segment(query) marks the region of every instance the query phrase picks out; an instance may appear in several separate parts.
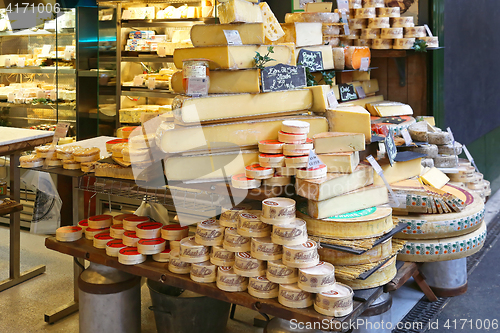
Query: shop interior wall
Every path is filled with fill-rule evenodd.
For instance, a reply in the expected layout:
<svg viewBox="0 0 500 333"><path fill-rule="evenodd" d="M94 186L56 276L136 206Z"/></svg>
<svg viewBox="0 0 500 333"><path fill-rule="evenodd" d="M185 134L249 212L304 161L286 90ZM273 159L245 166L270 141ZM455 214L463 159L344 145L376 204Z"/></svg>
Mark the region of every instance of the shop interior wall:
<svg viewBox="0 0 500 333"><path fill-rule="evenodd" d="M456 140L467 145L475 159L480 170L485 174L485 178L491 181L493 191L499 190L500 186L500 97L497 90L500 85L500 64L498 55L500 51L497 34L500 29L500 1L477 0L473 2L474 11L470 9L471 2L463 0L444 0L444 26L445 36L444 43L445 47L444 56L444 126L452 128Z"/></svg>

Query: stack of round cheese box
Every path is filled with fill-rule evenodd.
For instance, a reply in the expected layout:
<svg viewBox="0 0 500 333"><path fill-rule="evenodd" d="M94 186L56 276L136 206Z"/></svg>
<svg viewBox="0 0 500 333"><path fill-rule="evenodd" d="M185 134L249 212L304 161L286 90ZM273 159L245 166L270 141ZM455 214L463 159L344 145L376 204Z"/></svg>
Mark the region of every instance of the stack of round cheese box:
<svg viewBox="0 0 500 333"><path fill-rule="evenodd" d="M326 166L322 165L312 168L307 168L309 156L309 152L313 149L313 141L308 136L310 124L304 121L292 120L286 120L282 122L281 130L278 134L278 140L267 140L259 142L259 164L253 164L246 167L245 174L232 175L232 183L233 187L244 189L258 188L262 185L271 186L285 186L292 183L291 175L299 178L308 179L320 178L325 176L327 172Z"/></svg>
<svg viewBox="0 0 500 333"><path fill-rule="evenodd" d="M460 187L465 188L470 192L474 193L478 195L485 201L491 195L491 191L490 182L487 180L485 180L483 174L479 172L477 172L474 166L472 166L471 162L465 159L458 159L458 166L456 169L459 171L455 173L446 173L450 180L449 184Z"/></svg>
<svg viewBox="0 0 500 333"><path fill-rule="evenodd" d="M373 49L411 49L417 39L424 40L429 48L439 47L438 37L428 37L424 26L415 26L413 16L401 16L400 7L386 7L383 0L349 0L350 7L349 18L349 35L341 40L343 45L354 46L367 46Z"/></svg>

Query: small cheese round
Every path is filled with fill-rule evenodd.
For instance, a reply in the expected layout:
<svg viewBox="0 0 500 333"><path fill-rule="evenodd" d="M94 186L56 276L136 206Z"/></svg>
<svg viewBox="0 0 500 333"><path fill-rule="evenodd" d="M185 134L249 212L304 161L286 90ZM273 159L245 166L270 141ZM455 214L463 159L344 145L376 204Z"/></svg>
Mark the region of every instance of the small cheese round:
<svg viewBox="0 0 500 333"><path fill-rule="evenodd" d="M132 214L120 214L113 217L113 224L123 224L123 221L125 218L137 216L138 215Z"/></svg>
<svg viewBox="0 0 500 333"><path fill-rule="evenodd" d="M213 219L209 219L198 223L195 236L195 241L199 244L206 246L222 245L225 227L220 225L217 220Z"/></svg>
<svg viewBox="0 0 500 333"><path fill-rule="evenodd" d="M125 245L132 247L136 247L137 243L139 240L140 239L136 236L136 232L134 231L125 231L122 236L122 240Z"/></svg>
<svg viewBox="0 0 500 333"><path fill-rule="evenodd" d="M308 122L296 120L286 120L282 122L281 131L285 133L302 134L308 134L310 129L310 125Z"/></svg>
<svg viewBox="0 0 500 333"><path fill-rule="evenodd" d="M261 211L247 211L239 214L238 218L237 233L245 237L263 237L270 236L271 232L271 226L261 221Z"/></svg>
<svg viewBox="0 0 500 333"><path fill-rule="evenodd" d="M139 264L145 261L146 259L146 255L144 255L138 252L137 247L126 247L119 250L118 259L118 260L121 264L128 265L132 265Z"/></svg>
<svg viewBox="0 0 500 333"><path fill-rule="evenodd" d="M224 210L220 216L219 221L220 225L224 226L225 227L237 227L239 213L240 213L245 210L251 210L253 206L245 204L240 204L240 205Z"/></svg>
<svg viewBox="0 0 500 333"><path fill-rule="evenodd" d="M352 19L348 19L349 29L352 30L358 30L366 28L368 23L367 19L357 18L350 18Z"/></svg>
<svg viewBox="0 0 500 333"><path fill-rule="evenodd" d="M200 244L196 243L195 237L187 237L182 239L180 243L180 259L185 262L191 263L200 262L206 261L210 259L209 252L209 248Z"/></svg>
<svg viewBox="0 0 500 333"><path fill-rule="evenodd" d="M95 235L93 239L93 246L100 249L104 249L106 248L106 244L114 238L110 235L109 231L105 231L107 232L102 232Z"/></svg>
<svg viewBox="0 0 500 333"><path fill-rule="evenodd" d="M393 45L393 49L412 49L413 46L415 42L415 38L398 38L394 40Z"/></svg>
<svg viewBox="0 0 500 333"><path fill-rule="evenodd" d="M313 305L313 296L311 293L301 290L296 283L292 284L280 284L279 291L278 299L279 303L287 307L294 308L306 308Z"/></svg>
<svg viewBox="0 0 500 333"><path fill-rule="evenodd" d="M260 276L254 277L249 278L248 293L253 296L257 298L269 299L278 297L279 291L279 285L270 281L264 276Z"/></svg>
<svg viewBox="0 0 500 333"><path fill-rule="evenodd" d="M123 226L125 230L134 231L136 231L137 224L138 225L142 223L151 221L150 220L149 217L143 216L133 216L123 219Z"/></svg>
<svg viewBox="0 0 500 333"><path fill-rule="evenodd" d="M301 133L286 133L282 131L278 131L278 139L280 142L292 144L296 144L305 143L307 139L307 134Z"/></svg>
<svg viewBox="0 0 500 333"><path fill-rule="evenodd" d="M380 17L392 17L392 18L396 17L400 17L400 8L398 7L386 7L382 8L377 8L377 16Z"/></svg>
<svg viewBox="0 0 500 333"><path fill-rule="evenodd" d="M445 145L451 143L452 139L449 133L447 132L429 132L428 135L428 140L429 144L441 145Z"/></svg>
<svg viewBox="0 0 500 333"><path fill-rule="evenodd" d="M438 48L439 46L439 38L436 36L432 36L434 37L421 37L417 38L420 40L424 40L426 42L427 46L427 48Z"/></svg>
<svg viewBox="0 0 500 333"><path fill-rule="evenodd" d="M240 189L251 189L258 188L261 186L261 182L263 182L259 179L249 178L243 173L231 176L231 183L232 187Z"/></svg>
<svg viewBox="0 0 500 333"><path fill-rule="evenodd" d="M275 154L281 154L284 143L281 142L276 140L261 140L263 141L259 141L258 145L260 153Z"/></svg>
<svg viewBox="0 0 500 333"><path fill-rule="evenodd" d="M313 140L308 138L305 143L295 144L285 144L283 147L283 154L286 156L304 156L309 155L310 151L314 148Z"/></svg>
<svg viewBox="0 0 500 333"><path fill-rule="evenodd" d="M378 29L383 28L389 28L391 27L390 22L390 18L386 17L379 17L377 18L372 18L368 19L368 28Z"/></svg>
<svg viewBox="0 0 500 333"><path fill-rule="evenodd" d="M415 26L413 27L404 27L404 37L407 38L426 37L426 30L424 26Z"/></svg>
<svg viewBox="0 0 500 333"><path fill-rule="evenodd" d="M294 169L307 167L308 159L309 161L309 156L288 156L285 158L285 162L286 168L296 168Z"/></svg>
<svg viewBox="0 0 500 333"><path fill-rule="evenodd" d="M155 254L152 255L153 260L157 261L158 262L169 262L171 250L168 248L166 248L166 249L159 253Z"/></svg>
<svg viewBox="0 0 500 333"><path fill-rule="evenodd" d="M296 217L295 214L296 209L295 206L295 201L292 199L280 197L273 198L267 199L262 202L262 213L260 217L260 220L266 223L275 225L278 224L288 223L294 221Z"/></svg>
<svg viewBox="0 0 500 333"><path fill-rule="evenodd" d="M382 28L381 31L380 37L384 39L390 39L403 38L403 28Z"/></svg>
<svg viewBox="0 0 500 333"><path fill-rule="evenodd" d="M287 223L277 225L273 225L273 230L271 236L273 242L277 244L284 245L298 245L302 244L306 242L308 238L306 222L301 219L297 218L292 221Z"/></svg>
<svg viewBox="0 0 500 333"><path fill-rule="evenodd" d="M375 39L380 37L380 32L381 34L380 28L367 28L362 30L360 38L363 39Z"/></svg>
<svg viewBox="0 0 500 333"><path fill-rule="evenodd" d="M115 239L122 239L123 235L123 234L125 231L122 224L115 224L110 227L110 235Z"/></svg>
<svg viewBox="0 0 500 333"><path fill-rule="evenodd" d="M138 224L136 228L136 235L141 239L151 239L160 237L161 233L161 229L163 226L163 224L158 222L153 222L149 221L151 222L146 222Z"/></svg>
<svg viewBox="0 0 500 333"><path fill-rule="evenodd" d="M292 180L290 176L283 176L275 174L272 178L267 179L263 180L263 185L266 186L285 186L291 184L292 184Z"/></svg>
<svg viewBox="0 0 500 333"><path fill-rule="evenodd" d="M405 27L403 28L409 27L413 27L414 25L413 16L406 16L404 17L398 17L390 18L391 24L391 26L395 28L400 27Z"/></svg>
<svg viewBox="0 0 500 333"><path fill-rule="evenodd" d="M250 238L239 235L236 228L226 228L224 235L223 248L229 251L236 252L241 252L250 251L251 245Z"/></svg>
<svg viewBox="0 0 500 333"><path fill-rule="evenodd" d="M318 293L315 300L314 307L316 311L324 315L334 317L341 317L345 316L349 314L353 311L353 297L354 293L351 287L340 283L336 283L331 290L324 292Z"/></svg>
<svg viewBox="0 0 500 333"><path fill-rule="evenodd" d="M378 38L372 40L371 48L376 49L392 49L393 45L393 40L391 39L384 39Z"/></svg>
<svg viewBox="0 0 500 333"><path fill-rule="evenodd" d="M223 266L218 267L216 284L218 288L225 291L232 292L245 291L248 286L248 278L236 274L232 267Z"/></svg>
<svg viewBox="0 0 500 333"><path fill-rule="evenodd" d="M371 18L375 18L376 16L376 8L374 7L366 7L364 8L359 8L355 9L355 13L354 17L357 18L366 18L364 19Z"/></svg>
<svg viewBox="0 0 500 333"><path fill-rule="evenodd" d="M185 262L181 260L179 256L173 256L171 253L168 265L168 270L173 273L178 274L189 274L191 270L191 263Z"/></svg>
<svg viewBox="0 0 500 333"><path fill-rule="evenodd" d="M246 166L245 171L246 177L260 180L263 179L271 178L274 174L274 169L272 168L264 167L256 163L248 166Z"/></svg>
<svg viewBox="0 0 500 333"><path fill-rule="evenodd" d="M213 264L209 261L205 261L200 263L192 263L191 266L190 277L193 281L201 283L209 283L216 282L216 278L217 266Z"/></svg>
<svg viewBox="0 0 500 333"><path fill-rule="evenodd" d="M233 267L236 274L247 277L254 277L264 275L266 269L265 262L261 260L252 257L250 252L238 252L235 256L235 263Z"/></svg>
<svg viewBox="0 0 500 333"><path fill-rule="evenodd" d="M272 261L267 261L267 269L266 276L269 281L280 284L289 284L298 282L298 269L296 268L289 267L282 263L282 260L276 260Z"/></svg>
<svg viewBox="0 0 500 333"><path fill-rule="evenodd" d="M327 173L327 169L326 165L319 165L319 166L312 168L301 168L297 169L297 173L296 177L300 179L314 179L326 177Z"/></svg>
<svg viewBox="0 0 500 333"><path fill-rule="evenodd" d="M326 291L331 290L335 283L335 276L334 272L335 270L332 264L321 261L316 266L312 267L299 269L299 274L298 287L303 290L313 293L318 293Z"/></svg>
<svg viewBox="0 0 500 333"><path fill-rule="evenodd" d="M210 262L218 266L232 266L234 265L235 257L235 252L232 252L227 250L220 246L213 246L212 249L210 256Z"/></svg>
<svg viewBox="0 0 500 333"><path fill-rule="evenodd" d="M363 7L372 7L381 8L385 7L385 1L383 0L364 0L363 3Z"/></svg>
<svg viewBox="0 0 500 333"><path fill-rule="evenodd" d="M271 237L258 237L252 238L251 245L251 254L254 258L267 261L270 260L277 260L282 258L283 253L282 246L272 242Z"/></svg>
<svg viewBox="0 0 500 333"><path fill-rule="evenodd" d="M101 215L93 216L88 218L88 225L90 228L99 229L111 227L113 218L111 215L107 215L103 214L105 215Z"/></svg>
<svg viewBox="0 0 500 333"><path fill-rule="evenodd" d="M114 257L118 257L119 251L122 249L128 247L124 244L123 244L122 240L118 239L114 239L109 241L106 243L106 254L109 256Z"/></svg>
<svg viewBox="0 0 500 333"><path fill-rule="evenodd" d="M96 229L88 227L85 231L85 238L91 240L93 240L95 235L99 234L100 233L105 232L109 230L109 226L108 228Z"/></svg>
<svg viewBox="0 0 500 333"><path fill-rule="evenodd" d="M27 156L22 156L19 158L20 166L23 168L34 168L43 166L43 162L44 162L43 158L39 157L36 155L25 155Z"/></svg>
<svg viewBox="0 0 500 333"><path fill-rule="evenodd" d="M299 245L293 246L283 246L284 255L282 260L285 265L296 268L306 268L316 266L319 262L319 256L317 250L317 245L315 241L310 240L305 243Z"/></svg>
<svg viewBox="0 0 500 333"><path fill-rule="evenodd" d="M259 156L259 162L260 166L267 168L271 168L282 167L285 165L285 155L281 154L273 154L261 153Z"/></svg>
<svg viewBox="0 0 500 333"><path fill-rule="evenodd" d="M77 226L63 226L65 227L61 227L56 230L56 240L60 242L72 242L77 240L83 237L83 230L81 227Z"/></svg>
<svg viewBox="0 0 500 333"><path fill-rule="evenodd" d="M151 239L140 239L137 243L137 248L139 252L145 255L148 255L157 254L165 250L166 248L166 241L162 238L155 238Z"/></svg>
<svg viewBox="0 0 500 333"><path fill-rule="evenodd" d="M88 220L86 219L79 221L78 226L82 228L83 232L88 228Z"/></svg>
<svg viewBox="0 0 500 333"><path fill-rule="evenodd" d="M181 226L177 224L169 224L171 225L166 225L162 227L161 232L161 237L167 240L171 241L180 240L188 236L189 232L189 227L187 226Z"/></svg>

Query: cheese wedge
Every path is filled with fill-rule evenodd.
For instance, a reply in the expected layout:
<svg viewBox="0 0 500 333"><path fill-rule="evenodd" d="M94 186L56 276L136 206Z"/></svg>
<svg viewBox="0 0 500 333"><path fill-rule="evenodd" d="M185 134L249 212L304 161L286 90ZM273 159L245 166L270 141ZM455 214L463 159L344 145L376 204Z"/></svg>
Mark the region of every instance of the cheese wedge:
<svg viewBox="0 0 500 333"><path fill-rule="evenodd" d="M296 23L285 23L280 25L285 33L284 36L276 40L276 43L295 43L297 47L311 46L323 44L323 25L319 22L315 23L303 22Z"/></svg>
<svg viewBox="0 0 500 333"><path fill-rule="evenodd" d="M299 179L296 180L296 191L298 195L313 200L320 201L335 197L360 188L373 184L373 170L371 167L364 165L359 165L351 174L339 173L328 173L327 176L319 179L313 179L309 180Z"/></svg>
<svg viewBox="0 0 500 333"><path fill-rule="evenodd" d="M247 23L256 23L263 22L262 14L259 5L247 1L241 0L229 0L229 1L219 4L217 8L218 10L218 16L221 24L234 23L238 22Z"/></svg>
<svg viewBox="0 0 500 333"><path fill-rule="evenodd" d="M332 52L334 63L334 68L340 70L344 70L345 66L345 52L344 48L340 47L334 47L332 48Z"/></svg>
<svg viewBox="0 0 500 333"><path fill-rule="evenodd" d="M260 71L257 69L249 69L245 70L219 70L210 72L210 81L208 93L211 94L247 93L260 93ZM186 92L183 85L183 75L181 70L171 76L171 88L174 92L184 94Z"/></svg>
<svg viewBox="0 0 500 333"><path fill-rule="evenodd" d="M378 96L373 96L362 99L359 99L347 102L341 103L339 103L339 106L343 106L354 105L363 106L361 107L366 108L366 104L369 103L376 102L380 102L384 100L384 99L383 95L376 95Z"/></svg>
<svg viewBox="0 0 500 333"><path fill-rule="evenodd" d="M380 163L386 179L389 184L397 182L413 177L420 175L421 167L421 157L413 160L401 162L395 162L392 168L388 161L384 163ZM374 174L374 185L384 185L382 178L378 174Z"/></svg>
<svg viewBox="0 0 500 333"><path fill-rule="evenodd" d="M325 112L328 107L329 109L329 104L327 96L331 89L330 86L326 85L319 85L317 86L313 86L307 87L305 88L311 90L311 91L313 95L313 103L310 109L311 111L321 113Z"/></svg>
<svg viewBox="0 0 500 333"><path fill-rule="evenodd" d="M303 49L311 51L318 51L322 52L323 68L325 70L335 69L334 68L334 62L333 58L332 47L328 45L325 45L321 46L310 46L298 48L295 51L296 56L298 60L299 52ZM274 54L273 57L274 59Z"/></svg>
<svg viewBox="0 0 500 333"><path fill-rule="evenodd" d="M326 110L326 116L330 124L329 131L332 132L338 132L359 133L364 134L366 143L371 143L371 128L370 113L362 107L357 105L349 105L345 106L338 106L333 109Z"/></svg>
<svg viewBox="0 0 500 333"><path fill-rule="evenodd" d="M279 22L272 11L269 6L266 2L260 2L259 5L261 9L265 31L265 37L271 41L275 41L282 37L285 33L281 27Z"/></svg>
<svg viewBox="0 0 500 333"><path fill-rule="evenodd" d="M368 95L368 94L372 94L378 92L379 90L378 80L376 79L371 79L373 80L358 81L350 83L355 87L355 89L359 86L363 87L363 91ZM362 73L366 73L364 72L359 72ZM355 73L357 72L352 72Z"/></svg>
<svg viewBox="0 0 500 333"><path fill-rule="evenodd" d="M197 58L210 59L210 69L247 69L256 67L254 59L257 51L262 55L267 54L269 45L243 45L241 46L211 46L191 48L176 48L173 55L174 59L174 63L177 68L182 69L183 60ZM275 61L266 62L265 66L273 66L279 63L290 65L296 65L295 49L289 45L275 45L272 57Z"/></svg>
<svg viewBox="0 0 500 333"><path fill-rule="evenodd" d="M346 68L351 69L359 69L361 65L361 59L364 58L369 58L370 60L371 56L370 49L367 47L360 47L350 46L345 48L345 64Z"/></svg>
<svg viewBox="0 0 500 333"><path fill-rule="evenodd" d="M450 178L446 176L443 172L438 169L434 167L421 176L422 179L425 183L434 187L440 189L449 182Z"/></svg>
<svg viewBox="0 0 500 333"><path fill-rule="evenodd" d="M258 158L259 152L256 150L245 150L233 152L217 153L183 156L170 157L165 160L165 174L168 181L187 181L220 180L224 179L224 171L227 178L234 174L244 173L246 166L254 163L258 163Z"/></svg>
<svg viewBox="0 0 500 333"><path fill-rule="evenodd" d="M320 133L313 136L315 151L317 154L334 153L338 153L360 151L365 150L365 139L364 134L360 133L331 132L323 132L325 133Z"/></svg>
<svg viewBox="0 0 500 333"><path fill-rule="evenodd" d="M359 159L359 152L355 151L357 152L338 153L318 154L318 156L323 163L327 166L327 172L352 173L358 165L360 160Z"/></svg>
<svg viewBox="0 0 500 333"><path fill-rule="evenodd" d="M366 109L374 116L385 117L407 115L413 115L413 111L410 105L398 102L386 101L382 101L384 102L366 103Z"/></svg>
<svg viewBox="0 0 500 333"><path fill-rule="evenodd" d="M371 207L388 203L388 192L385 186L379 186L371 185L345 194L321 201L308 200L308 212L311 217L319 219L346 213Z"/></svg>
<svg viewBox="0 0 500 333"><path fill-rule="evenodd" d="M237 30L243 45L259 45L265 43L265 38L264 23L235 23L233 24L197 24L192 26L190 33L191 41L194 47L205 46L212 46L229 45L223 30Z"/></svg>
<svg viewBox="0 0 500 333"><path fill-rule="evenodd" d="M172 107L174 114L176 120L181 123L194 125L200 123L220 122L223 119L254 118L260 117L264 115L269 115L297 111L308 110L312 105L313 100L311 91L307 89L301 89L299 90L294 90L254 94L215 95L206 97L192 98L185 96L177 96L174 100Z"/></svg>
<svg viewBox="0 0 500 333"><path fill-rule="evenodd" d="M258 145L259 141L268 140L277 140L278 133L284 120L298 120L310 123L309 138L328 129L328 124L325 117L311 116L297 116L295 117L281 117L253 120L238 122L186 127L178 126L174 129L170 129L169 124L162 124L157 132L157 138L159 141L161 149L166 153L177 153L189 151L204 150L208 149L207 146L211 149L236 149L245 147L250 148Z"/></svg>

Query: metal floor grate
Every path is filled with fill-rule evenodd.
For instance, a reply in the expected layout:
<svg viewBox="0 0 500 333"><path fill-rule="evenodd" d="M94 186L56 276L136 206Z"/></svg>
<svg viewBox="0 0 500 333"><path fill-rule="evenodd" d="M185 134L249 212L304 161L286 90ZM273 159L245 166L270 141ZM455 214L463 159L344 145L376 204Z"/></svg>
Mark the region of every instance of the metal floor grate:
<svg viewBox="0 0 500 333"><path fill-rule="evenodd" d="M429 302L425 296L424 296L401 321L404 327L412 327L412 323L424 323L423 328L416 328L394 329L391 333L424 333L428 328L425 324L436 319L441 310L452 298L440 298L435 302ZM470 275L490 249L500 234L500 214L498 214L488 226L488 231L483 250L467 258L467 265L468 275Z"/></svg>

